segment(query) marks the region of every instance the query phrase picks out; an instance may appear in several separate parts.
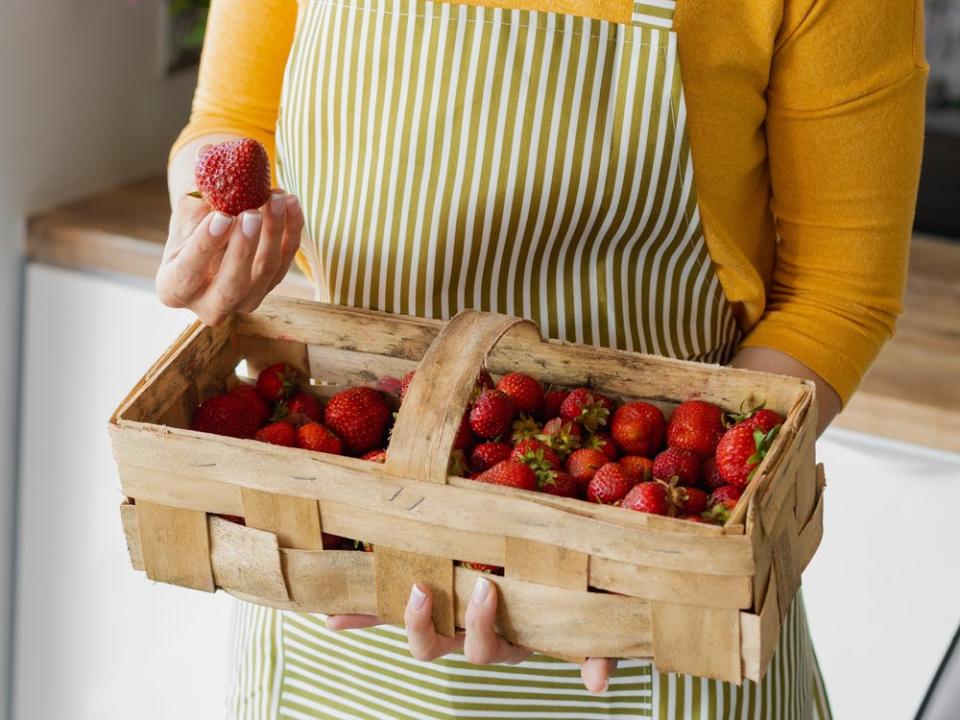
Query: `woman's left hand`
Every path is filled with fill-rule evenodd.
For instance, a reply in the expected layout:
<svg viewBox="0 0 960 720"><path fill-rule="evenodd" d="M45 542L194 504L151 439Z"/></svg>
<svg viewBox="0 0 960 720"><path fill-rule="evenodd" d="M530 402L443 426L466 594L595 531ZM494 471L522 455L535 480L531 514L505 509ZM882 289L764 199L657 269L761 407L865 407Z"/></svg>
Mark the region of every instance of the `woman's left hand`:
<svg viewBox="0 0 960 720"><path fill-rule="evenodd" d="M493 664L518 664L529 658L532 653L527 649L511 644L496 633L495 624L498 599L497 587L481 575L477 580L465 616L465 631L451 638L437 633L432 620L432 597L428 588L414 584L408 600L404 617L410 651L414 658L424 661L432 661L454 652L462 652L469 662L480 665ZM616 660L602 658L590 658L581 664L581 676L585 686L590 692L601 693L607 689L609 678L616 666ZM328 617L327 627L335 631L371 627L382 623L378 617L370 615L335 615Z"/></svg>

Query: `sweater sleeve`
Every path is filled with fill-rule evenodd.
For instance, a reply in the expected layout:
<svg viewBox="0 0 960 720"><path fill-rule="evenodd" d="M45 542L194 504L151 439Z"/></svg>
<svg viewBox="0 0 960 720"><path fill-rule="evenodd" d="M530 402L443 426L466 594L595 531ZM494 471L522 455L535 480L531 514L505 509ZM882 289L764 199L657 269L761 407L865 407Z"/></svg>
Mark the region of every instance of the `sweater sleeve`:
<svg viewBox="0 0 960 720"><path fill-rule="evenodd" d="M297 0L212 0L209 12L204 46L190 120L172 147L171 156L183 145L203 135L217 133L231 133L255 138L264 144L273 160L275 151L274 131L278 113L284 72L297 21Z"/></svg>
<svg viewBox="0 0 960 720"><path fill-rule="evenodd" d="M922 0L787 0L772 62L766 125L774 213L779 240L764 314L745 339L743 345L775 348L795 358L826 379L846 404L892 331L900 313L922 149L926 65L923 58Z"/></svg>

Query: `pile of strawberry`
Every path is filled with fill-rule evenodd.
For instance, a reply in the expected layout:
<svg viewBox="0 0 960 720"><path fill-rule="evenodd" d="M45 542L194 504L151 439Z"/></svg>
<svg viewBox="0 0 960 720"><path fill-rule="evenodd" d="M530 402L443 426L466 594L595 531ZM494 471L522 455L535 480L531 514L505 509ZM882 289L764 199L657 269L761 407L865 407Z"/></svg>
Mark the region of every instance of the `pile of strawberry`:
<svg viewBox="0 0 960 720"><path fill-rule="evenodd" d="M458 431L450 461L450 473L488 483L623 507L631 510L701 522L725 523L784 422L778 414L761 406L739 414L728 413L715 404L691 399L675 407L668 421L659 407L641 400L619 404L591 388L547 389L536 379L523 373L509 373L495 382L486 370L480 371ZM243 384L226 393L209 398L196 410L191 429L384 463L395 408L402 403L414 374L412 370L401 381L383 382L398 393L357 386L339 392L324 404L306 388L306 380L295 368L280 362L261 371L255 385ZM370 547L325 533L324 547L340 549Z"/></svg>
<svg viewBox="0 0 960 720"><path fill-rule="evenodd" d="M724 412L719 406L699 400L688 400L675 408L668 421L658 406L640 401L619 404L590 388L545 389L537 379L522 373L505 374L495 385L488 374L482 373L457 437L451 462L451 472L484 482L618 506L637 511L678 517L697 522L724 523L773 441L783 421L777 413L761 407L736 415ZM403 379L406 387L413 373Z"/></svg>

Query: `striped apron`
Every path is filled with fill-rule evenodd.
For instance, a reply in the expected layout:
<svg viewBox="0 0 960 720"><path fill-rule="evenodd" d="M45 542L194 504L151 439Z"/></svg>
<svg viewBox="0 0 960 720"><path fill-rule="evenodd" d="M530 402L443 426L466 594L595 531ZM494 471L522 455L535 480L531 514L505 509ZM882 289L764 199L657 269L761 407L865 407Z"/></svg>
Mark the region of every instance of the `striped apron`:
<svg viewBox="0 0 960 720"><path fill-rule="evenodd" d="M309 235L303 249L321 301L428 317L445 318L470 306L528 317L552 338L713 362L728 361L738 342L738 330L705 245L693 181L670 0L457 0L303 0L286 74L277 133L279 182L303 201ZM777 653L763 683L741 686L659 672L646 660L621 661L607 693L592 696L583 688L578 666L539 655L517 666L474 666L459 653L429 664L410 657L403 629L389 626L338 633L326 631L323 618L241 604L237 615L235 680L229 716L243 719L292 718L829 718L800 600L786 617Z"/></svg>

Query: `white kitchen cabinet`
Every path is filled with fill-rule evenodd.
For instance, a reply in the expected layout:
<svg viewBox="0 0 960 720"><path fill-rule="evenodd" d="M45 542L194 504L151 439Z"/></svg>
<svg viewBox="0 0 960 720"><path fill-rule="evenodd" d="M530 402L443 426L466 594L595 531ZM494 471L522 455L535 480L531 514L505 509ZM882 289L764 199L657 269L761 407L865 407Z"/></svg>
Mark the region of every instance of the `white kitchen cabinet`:
<svg viewBox="0 0 960 720"><path fill-rule="evenodd" d="M210 595L152 583L130 568L119 518L119 484L108 441L107 420L118 402L191 319L189 312L164 309L144 284L136 286L111 278L86 275L34 265L27 270L22 428L18 513L14 701L13 720L158 720L223 718L229 671L229 632L233 600L223 593Z"/></svg>
<svg viewBox="0 0 960 720"><path fill-rule="evenodd" d="M960 456L845 431L830 431L818 442L818 458L825 464L827 480L823 542L803 577L803 591L815 645L837 720L907 720L914 716L960 622L960 521Z"/></svg>

